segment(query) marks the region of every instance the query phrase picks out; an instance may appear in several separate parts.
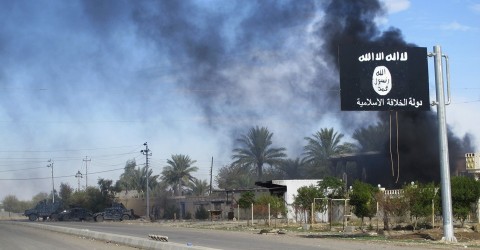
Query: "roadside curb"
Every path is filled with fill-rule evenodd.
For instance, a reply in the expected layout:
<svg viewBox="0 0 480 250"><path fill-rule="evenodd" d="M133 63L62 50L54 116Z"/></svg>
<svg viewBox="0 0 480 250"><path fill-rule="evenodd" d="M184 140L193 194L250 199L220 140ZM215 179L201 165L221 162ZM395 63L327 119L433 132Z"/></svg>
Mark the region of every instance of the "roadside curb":
<svg viewBox="0 0 480 250"><path fill-rule="evenodd" d="M33 222L2 221L1 223L5 223L24 226L27 226L55 232L62 233L90 238L94 239L118 244L137 248L141 249L145 249L180 250L189 250L193 249L204 250L214 250L214 248L210 248L206 247L185 245L177 243L167 242L154 241L154 240L137 237L121 235L106 233L99 232L86 229L79 229L56 226L37 223Z"/></svg>

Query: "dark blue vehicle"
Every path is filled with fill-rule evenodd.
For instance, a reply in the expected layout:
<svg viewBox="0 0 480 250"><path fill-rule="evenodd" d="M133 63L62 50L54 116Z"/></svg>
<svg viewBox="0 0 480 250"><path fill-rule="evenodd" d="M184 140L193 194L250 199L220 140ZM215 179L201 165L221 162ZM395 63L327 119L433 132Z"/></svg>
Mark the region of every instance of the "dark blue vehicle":
<svg viewBox="0 0 480 250"><path fill-rule="evenodd" d="M98 222L101 222L105 220L113 220L120 221L129 220L133 218L134 218L134 214L132 210L127 209L122 203L114 203L111 208L106 208L103 212L95 213L93 216L94 220Z"/></svg>
<svg viewBox="0 0 480 250"><path fill-rule="evenodd" d="M75 207L67 210L65 210L59 214L58 219L60 221L91 221L93 220L93 216L92 212L84 208L79 207Z"/></svg>
<svg viewBox="0 0 480 250"><path fill-rule="evenodd" d="M25 210L24 215L28 217L30 221L35 221L39 218L42 218L45 222L48 218L52 221L54 221L58 220L58 216L62 209L63 204L61 200L57 199L53 202L50 200L43 200L38 203L34 208Z"/></svg>

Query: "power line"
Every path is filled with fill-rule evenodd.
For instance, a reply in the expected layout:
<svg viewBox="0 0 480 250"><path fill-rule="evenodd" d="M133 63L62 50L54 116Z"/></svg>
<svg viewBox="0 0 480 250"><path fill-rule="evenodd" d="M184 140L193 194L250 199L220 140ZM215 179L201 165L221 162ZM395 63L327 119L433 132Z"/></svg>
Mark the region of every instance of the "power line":
<svg viewBox="0 0 480 250"><path fill-rule="evenodd" d="M110 172L121 170L125 170L125 168L121 167L123 168L120 168L108 170L93 172L89 173L92 174L96 174Z"/></svg>
<svg viewBox="0 0 480 250"><path fill-rule="evenodd" d="M53 150L7 150L0 150L0 153L43 153L62 152L67 152L84 151L88 151L99 150L110 149L121 148L132 147L136 147L137 150L140 147L137 145L131 145L129 146L121 146L107 147L93 148L77 149L73 149Z"/></svg>
<svg viewBox="0 0 480 250"><path fill-rule="evenodd" d="M0 170L0 172L11 172L20 171L27 170L38 169L42 168L42 169L45 167L32 167L32 168L16 169L4 170Z"/></svg>
<svg viewBox="0 0 480 250"><path fill-rule="evenodd" d="M53 177L31 177L27 178L0 178L0 181L22 181L37 180L41 180L50 179ZM118 168L116 169L105 170L103 171L91 172L89 173L90 175L95 174L110 172L122 170L124 170L124 168ZM75 177L75 174L71 175L55 176L54 175L53 179L66 178Z"/></svg>
<svg viewBox="0 0 480 250"><path fill-rule="evenodd" d="M0 162L3 161L8 161L8 163L2 164L0 164L0 166L6 166L17 165L15 166L24 165L31 165L31 164L47 162L49 158L34 158L14 157L16 158L8 157L3 157L5 158L0 157ZM138 153L135 149L135 151L131 151L123 153L111 154L97 155L96 158L105 159L114 159L119 158L122 156L137 154L134 158L138 157ZM56 161L66 162L69 161L76 161L84 159L80 157L63 157L57 156L59 157L55 157ZM12 161L14 161L13 165Z"/></svg>
<svg viewBox="0 0 480 250"><path fill-rule="evenodd" d="M452 104L464 104L471 103L480 102L480 99L476 99L478 100L467 101L459 102L452 102Z"/></svg>

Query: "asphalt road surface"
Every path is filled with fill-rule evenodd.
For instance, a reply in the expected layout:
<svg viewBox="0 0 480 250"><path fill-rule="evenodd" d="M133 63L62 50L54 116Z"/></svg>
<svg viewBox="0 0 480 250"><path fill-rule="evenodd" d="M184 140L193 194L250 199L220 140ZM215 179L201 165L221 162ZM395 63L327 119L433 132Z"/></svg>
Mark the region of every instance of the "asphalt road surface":
<svg viewBox="0 0 480 250"><path fill-rule="evenodd" d="M38 222L56 226L69 227L86 230L130 236L147 238L149 234L155 234L169 237L169 242L220 249L233 250L233 249L284 250L297 249L295 250L322 249L386 249L390 250L411 249L432 249L432 245L411 245L407 243L398 243L357 240L350 240L330 238L301 237L297 235L260 235L257 230L249 232L235 232L220 230L201 229L177 227L160 223L116 222L104 222L100 223L90 222ZM436 245L434 249L450 249L446 245ZM67 247L70 249L86 249L82 248ZM3 246L3 232L0 238ZM38 237L32 239L38 242ZM31 244L37 249L37 245ZM25 221L25 223L35 223L29 222ZM96 249L92 247L87 249ZM34 249L32 248L23 248L26 249Z"/></svg>
<svg viewBox="0 0 480 250"><path fill-rule="evenodd" d="M127 247L90 239L81 238L73 235L69 235L61 233L56 233L51 231L38 229L26 226L1 223L0 221L0 250L31 250L44 249L53 250L58 249L81 250L92 250L96 249L101 250L131 250L136 248Z"/></svg>

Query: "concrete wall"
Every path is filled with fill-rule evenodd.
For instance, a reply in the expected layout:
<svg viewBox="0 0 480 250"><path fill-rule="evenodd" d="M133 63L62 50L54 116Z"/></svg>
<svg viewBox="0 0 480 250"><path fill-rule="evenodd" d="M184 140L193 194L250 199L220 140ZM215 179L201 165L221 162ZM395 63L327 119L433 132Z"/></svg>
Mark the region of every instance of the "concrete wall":
<svg viewBox="0 0 480 250"><path fill-rule="evenodd" d="M305 186L317 186L319 181L323 181L320 179L305 179L303 180L272 180L272 184L286 186L287 190L284 195L285 200L287 205L287 211L288 209L287 216L288 220L295 222L299 222L304 221L307 216L307 219L310 215L305 214L295 210L293 205L295 198L298 194L298 188ZM328 221L328 213L315 213L314 215L317 221Z"/></svg>
<svg viewBox="0 0 480 250"><path fill-rule="evenodd" d="M189 212L193 218L198 208L203 205L208 210L220 210L222 215L220 219L227 219L228 213L233 211L236 218L238 214L237 200L241 197L241 192L230 193L227 204L226 197L187 197L183 196L169 197L166 200L166 204L157 204L156 197L150 197L151 215L156 214L156 218L163 218L163 207L174 205L180 209L180 214L177 215L177 219L184 219ZM272 184L281 185L286 187L286 191L283 198L286 202L287 208L287 219L294 222L300 222L305 220L303 218L311 216L296 211L293 205L295 197L298 193L299 187L315 185L316 187L321 179L311 179L309 180L272 180ZM144 197L135 193L135 191L129 191L128 195L123 194L117 196L116 200L124 204L126 208L133 209L135 214L139 216L145 216L146 212L146 201ZM251 209L240 209L240 219L251 219ZM328 221L328 217L327 213L315 213L316 221ZM256 196L268 193L267 189L254 192Z"/></svg>

